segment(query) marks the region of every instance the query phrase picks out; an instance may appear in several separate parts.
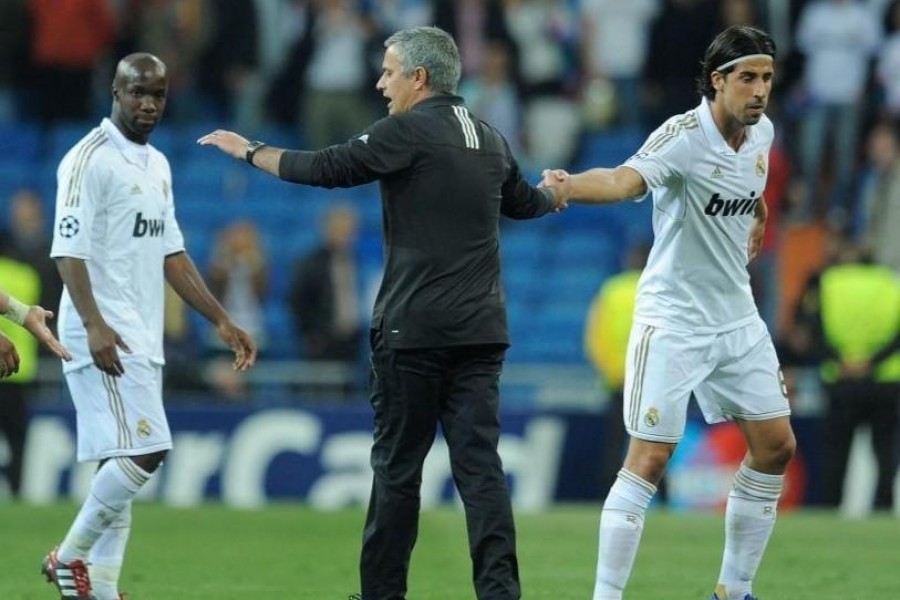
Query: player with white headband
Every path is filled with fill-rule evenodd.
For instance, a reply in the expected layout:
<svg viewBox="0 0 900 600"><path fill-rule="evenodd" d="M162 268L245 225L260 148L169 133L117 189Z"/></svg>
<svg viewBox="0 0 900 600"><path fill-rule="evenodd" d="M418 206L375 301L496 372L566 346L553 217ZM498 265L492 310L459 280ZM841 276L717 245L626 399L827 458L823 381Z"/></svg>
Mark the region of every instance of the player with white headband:
<svg viewBox="0 0 900 600"><path fill-rule="evenodd" d="M774 347L752 297L747 264L760 250L767 214L764 198L769 154L774 135L772 122L764 115L774 76L775 45L770 36L757 28L742 26L725 29L706 50L699 87L702 98L698 107L669 119L651 135L637 153L617 168L597 168L571 175L561 170L545 170L542 185L555 187L569 202L607 204L626 199L640 200L652 193L654 244L640 281L629 347L624 396L624 420L631 439L624 464L604 503L600 521L599 548L594 600L620 600L633 567L647 509L673 452L684 433L688 400L694 394L707 422L736 421L749 449L735 477L726 505L726 539L722 566L712 600L754 600L751 587L775 521L777 503L784 484L784 473L797 445L789 421L790 409Z"/></svg>

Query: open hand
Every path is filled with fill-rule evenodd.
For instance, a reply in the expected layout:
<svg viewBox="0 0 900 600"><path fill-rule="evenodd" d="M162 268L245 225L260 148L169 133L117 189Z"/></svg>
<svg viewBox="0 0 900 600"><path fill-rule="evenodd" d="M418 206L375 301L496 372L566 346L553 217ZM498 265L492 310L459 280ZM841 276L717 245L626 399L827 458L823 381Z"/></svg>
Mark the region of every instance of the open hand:
<svg viewBox="0 0 900 600"><path fill-rule="evenodd" d="M224 343L234 352L235 358L233 364L233 368L238 371L246 371L255 364L257 353L257 347L255 342L249 334L231 321L227 321L217 326L217 332Z"/></svg>
<svg viewBox="0 0 900 600"><path fill-rule="evenodd" d="M55 337L47 325L46 321L53 318L54 313L39 306L31 306L23 324L24 327L47 348L58 357L66 361L71 361L72 357L66 349Z"/></svg>
<svg viewBox="0 0 900 600"><path fill-rule="evenodd" d="M218 129L199 138L196 142L200 145L210 145L215 146L228 155L239 160L245 160L247 148L249 140L238 134L230 131Z"/></svg>
<svg viewBox="0 0 900 600"><path fill-rule="evenodd" d="M117 377L124 374L125 370L119 355L119 349L129 354L133 353L120 335L105 323L88 327L88 344L92 357L97 368L111 376Z"/></svg>

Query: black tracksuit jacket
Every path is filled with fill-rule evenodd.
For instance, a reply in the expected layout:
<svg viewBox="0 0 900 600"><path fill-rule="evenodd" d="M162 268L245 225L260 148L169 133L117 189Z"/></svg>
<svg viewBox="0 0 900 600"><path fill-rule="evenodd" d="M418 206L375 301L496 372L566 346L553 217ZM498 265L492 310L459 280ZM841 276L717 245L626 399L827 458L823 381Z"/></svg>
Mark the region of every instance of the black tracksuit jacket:
<svg viewBox="0 0 900 600"><path fill-rule="evenodd" d="M314 152L286 150L279 163L280 178L288 181L327 188L356 186L379 179L382 202L385 262L383 281L375 303L372 327L381 330L387 349L438 348L464 345L509 344L504 295L500 281L499 214L516 219L537 218L553 210L552 194L525 181L506 141L499 132L470 113L459 96L433 96L414 105L410 111L382 118L353 140Z"/></svg>

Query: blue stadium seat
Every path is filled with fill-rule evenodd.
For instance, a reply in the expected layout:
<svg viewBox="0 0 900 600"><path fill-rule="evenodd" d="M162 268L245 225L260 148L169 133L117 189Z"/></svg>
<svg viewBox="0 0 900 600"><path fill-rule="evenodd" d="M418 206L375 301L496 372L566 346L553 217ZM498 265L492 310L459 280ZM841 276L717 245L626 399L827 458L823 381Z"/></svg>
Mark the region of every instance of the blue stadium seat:
<svg viewBox="0 0 900 600"><path fill-rule="evenodd" d="M609 130L589 133L584 136L578 156L574 162L575 164L573 170L580 171L595 167L613 167L619 165L635 153L642 144L646 136L641 130L622 129L620 130Z"/></svg>
<svg viewBox="0 0 900 600"><path fill-rule="evenodd" d="M33 188L39 191L40 175L40 170L27 164L18 164L4 161L0 163L0 200L6 201L12 193L22 188Z"/></svg>
<svg viewBox="0 0 900 600"><path fill-rule="evenodd" d="M264 303L265 323L267 338L263 351L265 356L271 359L282 359L297 358L299 354L299 343L293 318L282 298L275 298L270 294L269 299Z"/></svg>
<svg viewBox="0 0 900 600"><path fill-rule="evenodd" d="M517 334L513 336L511 348L508 353L507 357L510 362L527 363L541 363L574 364L584 362L581 336L579 331L575 336L573 332L549 331L532 331L525 335Z"/></svg>
<svg viewBox="0 0 900 600"><path fill-rule="evenodd" d="M228 205L217 201L215 197L209 196L186 194L177 194L175 204L175 214L181 228L186 231L201 231L211 236L227 223L235 219Z"/></svg>
<svg viewBox="0 0 900 600"><path fill-rule="evenodd" d="M39 128L36 124L14 123L0 123L0 157L2 157L2 165L11 165L28 166L36 164L39 160L42 148L42 136Z"/></svg>
<svg viewBox="0 0 900 600"><path fill-rule="evenodd" d="M98 122L63 122L52 127L47 134L44 157L46 161L56 165L75 144L89 133L93 128L98 126Z"/></svg>
<svg viewBox="0 0 900 600"><path fill-rule="evenodd" d="M214 236L207 230L182 225L181 228L184 236L186 249L190 256L197 266L201 273L206 273L208 266L214 243Z"/></svg>
<svg viewBox="0 0 900 600"><path fill-rule="evenodd" d="M508 303L521 303L527 305L534 303L536 299L542 297L548 293L546 286L546 279L537 265L524 262L506 261L501 266L501 277Z"/></svg>

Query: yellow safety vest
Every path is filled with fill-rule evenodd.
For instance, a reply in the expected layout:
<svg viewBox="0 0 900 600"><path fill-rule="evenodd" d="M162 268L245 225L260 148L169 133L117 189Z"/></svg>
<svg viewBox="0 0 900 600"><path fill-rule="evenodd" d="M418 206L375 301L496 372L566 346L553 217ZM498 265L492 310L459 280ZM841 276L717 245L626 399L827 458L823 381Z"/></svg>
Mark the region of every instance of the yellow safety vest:
<svg viewBox="0 0 900 600"><path fill-rule="evenodd" d="M867 361L882 349L893 341L900 331L900 281L892 270L884 266L864 264L846 264L829 268L823 274L820 285L821 315L824 335L843 361ZM883 382L900 381L900 351L881 362L874 372L874 380ZM837 360L823 362L821 372L825 382L837 381L839 374L839 364Z"/></svg>
<svg viewBox="0 0 900 600"><path fill-rule="evenodd" d="M36 270L28 264L4 257L0 257L0 287L8 294L16 298L27 305L36 304L39 300L41 289L40 279ZM36 378L38 362L38 342L28 331L4 318L0 318L0 331L13 342L20 357L19 371L11 376L0 380L0 384L6 382L15 383L30 382Z"/></svg>
<svg viewBox="0 0 900 600"><path fill-rule="evenodd" d="M603 285L591 304L584 334L584 351L611 390L621 388L624 384L627 348L636 300L637 287L641 272L632 270L610 277Z"/></svg>

